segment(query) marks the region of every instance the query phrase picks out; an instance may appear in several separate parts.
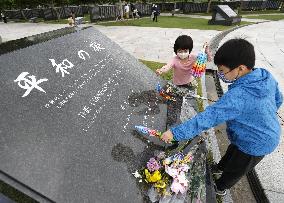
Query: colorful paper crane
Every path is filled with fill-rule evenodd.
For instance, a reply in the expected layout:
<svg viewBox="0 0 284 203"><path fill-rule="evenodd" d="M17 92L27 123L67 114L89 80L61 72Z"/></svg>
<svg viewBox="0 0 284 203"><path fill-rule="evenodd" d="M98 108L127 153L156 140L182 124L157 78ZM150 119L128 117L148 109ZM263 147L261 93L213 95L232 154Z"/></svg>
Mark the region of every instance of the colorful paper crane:
<svg viewBox="0 0 284 203"><path fill-rule="evenodd" d="M139 133L150 136L161 138L162 134L162 132L156 130L150 129L144 126L135 126L135 128Z"/></svg>
<svg viewBox="0 0 284 203"><path fill-rule="evenodd" d="M198 78L202 76L205 73L207 60L207 54L205 52L205 46L204 46L202 51L197 55L197 59L192 68L191 72L194 77L198 77Z"/></svg>

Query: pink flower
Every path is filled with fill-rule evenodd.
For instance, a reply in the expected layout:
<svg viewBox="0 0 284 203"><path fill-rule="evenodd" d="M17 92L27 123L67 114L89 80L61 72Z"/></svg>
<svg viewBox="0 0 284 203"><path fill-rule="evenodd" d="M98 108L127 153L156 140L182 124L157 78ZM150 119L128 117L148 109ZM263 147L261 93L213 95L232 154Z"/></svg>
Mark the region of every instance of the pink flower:
<svg viewBox="0 0 284 203"><path fill-rule="evenodd" d="M166 173L167 173L172 177L174 178L178 176L179 172L177 168L171 167L166 165L165 168Z"/></svg>
<svg viewBox="0 0 284 203"><path fill-rule="evenodd" d="M187 172L189 170L189 166L186 164L180 164L178 167L178 171L181 172Z"/></svg>
<svg viewBox="0 0 284 203"><path fill-rule="evenodd" d="M180 184L186 187L188 186L188 182L189 182L186 177L185 174L181 174L179 175L178 175L176 179L177 179Z"/></svg>
<svg viewBox="0 0 284 203"><path fill-rule="evenodd" d="M160 169L161 166L160 165L158 161L154 158L150 158L150 159L147 163L147 167L150 172L152 172Z"/></svg>
<svg viewBox="0 0 284 203"><path fill-rule="evenodd" d="M171 190L175 193L178 194L180 192L182 194L186 192L188 188L188 181L184 173L183 173L179 175L178 175L175 177L171 186Z"/></svg>
<svg viewBox="0 0 284 203"><path fill-rule="evenodd" d="M171 184L171 189L174 193L178 194L179 192L183 194L187 191L187 187L178 182L178 180L176 179L174 179L172 185Z"/></svg>

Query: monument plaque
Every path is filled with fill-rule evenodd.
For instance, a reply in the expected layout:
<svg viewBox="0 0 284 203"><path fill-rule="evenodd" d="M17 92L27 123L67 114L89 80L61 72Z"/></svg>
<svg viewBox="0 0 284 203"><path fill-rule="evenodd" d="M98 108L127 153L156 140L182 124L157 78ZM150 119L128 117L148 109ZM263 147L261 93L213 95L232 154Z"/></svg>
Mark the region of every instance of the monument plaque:
<svg viewBox="0 0 284 203"><path fill-rule="evenodd" d="M97 202L101 203L118 202L143 202L143 196L136 180L131 174L142 165L151 157L155 147L144 141L133 132L134 125L142 125L163 131L166 127L166 105L161 103L153 91L159 79L150 70L108 38L92 27L78 32L8 53L0 55L1 100L0 113L0 179L9 184L40 202Z"/></svg>
<svg viewBox="0 0 284 203"><path fill-rule="evenodd" d="M229 25L240 23L241 21L241 16L239 16L227 5L218 5L214 7L213 6L212 13L212 19L208 21L208 24L213 24L226 25L231 26Z"/></svg>

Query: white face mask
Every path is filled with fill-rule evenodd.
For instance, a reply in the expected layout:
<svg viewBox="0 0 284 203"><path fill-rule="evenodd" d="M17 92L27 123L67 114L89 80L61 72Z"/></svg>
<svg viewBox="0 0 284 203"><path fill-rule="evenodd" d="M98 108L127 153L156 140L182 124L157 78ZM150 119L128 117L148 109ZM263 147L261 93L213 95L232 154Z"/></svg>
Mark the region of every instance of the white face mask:
<svg viewBox="0 0 284 203"><path fill-rule="evenodd" d="M180 59L184 59L188 57L189 56L189 52L190 51L186 52L177 53L177 55Z"/></svg>

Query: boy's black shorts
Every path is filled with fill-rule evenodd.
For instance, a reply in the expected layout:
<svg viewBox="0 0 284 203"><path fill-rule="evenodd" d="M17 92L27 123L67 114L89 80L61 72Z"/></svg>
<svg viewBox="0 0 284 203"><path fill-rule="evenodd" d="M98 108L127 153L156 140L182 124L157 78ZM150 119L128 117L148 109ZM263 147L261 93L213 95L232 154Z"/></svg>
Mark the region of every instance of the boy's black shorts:
<svg viewBox="0 0 284 203"><path fill-rule="evenodd" d="M217 166L223 172L221 176L216 182L217 188L220 190L228 189L230 188L238 182L241 178L243 176L254 168L264 157L265 156L253 156L245 153L239 150L237 146L230 144L225 154L221 159Z"/></svg>

